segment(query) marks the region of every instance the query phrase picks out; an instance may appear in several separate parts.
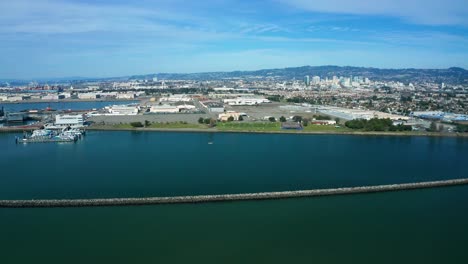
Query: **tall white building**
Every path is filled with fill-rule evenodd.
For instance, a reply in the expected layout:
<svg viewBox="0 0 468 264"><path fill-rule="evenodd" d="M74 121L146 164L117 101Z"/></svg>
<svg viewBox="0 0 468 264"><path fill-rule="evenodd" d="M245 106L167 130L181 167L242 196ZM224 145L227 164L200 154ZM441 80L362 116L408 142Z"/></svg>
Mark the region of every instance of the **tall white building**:
<svg viewBox="0 0 468 264"><path fill-rule="evenodd" d="M319 84L321 79L320 78L319 76L314 76L312 79L312 84Z"/></svg>

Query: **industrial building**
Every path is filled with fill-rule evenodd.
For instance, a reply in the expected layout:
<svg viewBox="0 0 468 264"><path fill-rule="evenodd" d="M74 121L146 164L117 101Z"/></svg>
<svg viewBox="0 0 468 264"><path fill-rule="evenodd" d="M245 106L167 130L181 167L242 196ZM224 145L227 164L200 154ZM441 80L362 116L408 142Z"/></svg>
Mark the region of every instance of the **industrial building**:
<svg viewBox="0 0 468 264"><path fill-rule="evenodd" d="M77 95L79 99L98 99L102 96L100 94L96 93L80 93Z"/></svg>
<svg viewBox="0 0 468 264"><path fill-rule="evenodd" d="M151 106L150 111L150 113L179 113L180 111L179 107L165 104L161 105L155 105Z"/></svg>
<svg viewBox="0 0 468 264"><path fill-rule="evenodd" d="M199 103L209 111L209 112L214 113L223 113L225 109L223 104L221 102L215 101L202 101Z"/></svg>
<svg viewBox="0 0 468 264"><path fill-rule="evenodd" d="M247 106L263 104L264 103L270 103L270 101L268 99L264 98L251 98L239 97L241 98L231 99L224 99L224 103L233 106L243 106L247 105Z"/></svg>
<svg viewBox="0 0 468 264"><path fill-rule="evenodd" d="M134 99L136 98L136 94L134 93L118 93L116 96L117 99Z"/></svg>
<svg viewBox="0 0 468 264"><path fill-rule="evenodd" d="M336 125L336 121L334 120L311 120L310 123L316 125Z"/></svg>
<svg viewBox="0 0 468 264"><path fill-rule="evenodd" d="M229 112L223 113L218 115L218 120L223 121L228 121L229 118L232 117L234 121L238 121L241 114L237 112L231 111L227 111Z"/></svg>
<svg viewBox="0 0 468 264"><path fill-rule="evenodd" d="M175 95L170 95L166 97L163 97L159 100L162 102L188 102L192 101L192 99L189 95L183 94L173 94Z"/></svg>
<svg viewBox="0 0 468 264"><path fill-rule="evenodd" d="M138 106L124 105L113 105L115 106L107 107L110 114L115 115L137 115L139 111L139 107Z"/></svg>
<svg viewBox="0 0 468 264"><path fill-rule="evenodd" d="M23 122L25 117L26 116L22 113L6 113L5 116L5 120L8 122Z"/></svg>
<svg viewBox="0 0 468 264"><path fill-rule="evenodd" d="M55 118L55 126L62 126L64 127L69 126L73 128L74 127L80 127L84 126L84 119L82 114L77 114L79 115L56 115Z"/></svg>
<svg viewBox="0 0 468 264"><path fill-rule="evenodd" d="M336 107L321 107L318 111L324 114L336 117L347 120L360 119L364 119L369 120L373 118L387 118L393 120L409 120L410 118L406 116L391 114L378 111L370 110L355 109L351 109Z"/></svg>

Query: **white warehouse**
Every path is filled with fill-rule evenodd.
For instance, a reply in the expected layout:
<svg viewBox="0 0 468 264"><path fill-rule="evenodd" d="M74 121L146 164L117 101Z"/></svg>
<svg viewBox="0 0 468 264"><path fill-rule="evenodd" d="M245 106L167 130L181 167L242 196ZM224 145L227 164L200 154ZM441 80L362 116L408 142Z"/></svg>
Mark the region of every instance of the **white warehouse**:
<svg viewBox="0 0 468 264"><path fill-rule="evenodd" d="M83 115L79 114L80 115L56 115L55 118L55 126L62 127L64 127L69 126L74 128L77 127L83 127L84 125L84 120Z"/></svg>
<svg viewBox="0 0 468 264"><path fill-rule="evenodd" d="M224 99L224 103L230 105L234 106L249 105L258 105L264 103L269 103L271 102L267 99L263 98L238 98L234 99Z"/></svg>
<svg viewBox="0 0 468 264"><path fill-rule="evenodd" d="M179 113L180 111L180 110L177 106L165 105L155 105L150 108L150 113Z"/></svg>
<svg viewBox="0 0 468 264"><path fill-rule="evenodd" d="M119 105L115 105L108 108L110 114L115 115L137 115L139 111L139 108L136 106Z"/></svg>

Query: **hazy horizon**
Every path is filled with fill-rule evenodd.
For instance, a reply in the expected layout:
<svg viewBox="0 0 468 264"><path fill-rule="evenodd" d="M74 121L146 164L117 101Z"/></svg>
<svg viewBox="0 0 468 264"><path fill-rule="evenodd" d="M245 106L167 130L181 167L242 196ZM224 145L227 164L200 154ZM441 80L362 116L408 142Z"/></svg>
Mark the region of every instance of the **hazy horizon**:
<svg viewBox="0 0 468 264"><path fill-rule="evenodd" d="M227 72L238 72L236 71L244 72L255 71L270 70L291 68L312 67L341 67L364 68L371 68L383 70L404 70L408 69L425 70L442 70L452 68L460 68L466 70L464 67L453 66L445 68L382 68L361 66L343 65L345 66L335 65L301 65L299 66L293 66L273 68L252 69L246 70L242 69L227 71L214 71L192 72L164 72L142 73L128 74L117 76L62 76L40 77L18 78L4 78L0 76L0 80L10 80L29 81L53 79L71 79L75 78L82 79L96 79L117 78L121 78L133 76L138 75L147 75L170 74L200 74L211 73L220 72L218 73Z"/></svg>

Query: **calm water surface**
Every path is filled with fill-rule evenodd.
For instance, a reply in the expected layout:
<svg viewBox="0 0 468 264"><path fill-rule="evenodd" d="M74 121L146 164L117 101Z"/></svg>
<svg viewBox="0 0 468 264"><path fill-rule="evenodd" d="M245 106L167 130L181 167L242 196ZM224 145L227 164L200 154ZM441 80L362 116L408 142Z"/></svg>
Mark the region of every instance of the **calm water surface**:
<svg viewBox="0 0 468 264"><path fill-rule="evenodd" d="M2 263L36 263L40 260L50 263L81 263L86 262L111 263L160 262L201 263L290 263L301 262L312 263L465 263L468 259L468 210L468 188L464 186L417 191L283 200L208 204L129 207L43 209L0 209L0 246L3 250ZM14 134L0 134L0 199L120 197L273 191L407 182L467 177L468 139L454 138L327 136L177 133L110 132L90 132L84 140L75 144L44 144L14 145Z"/></svg>

